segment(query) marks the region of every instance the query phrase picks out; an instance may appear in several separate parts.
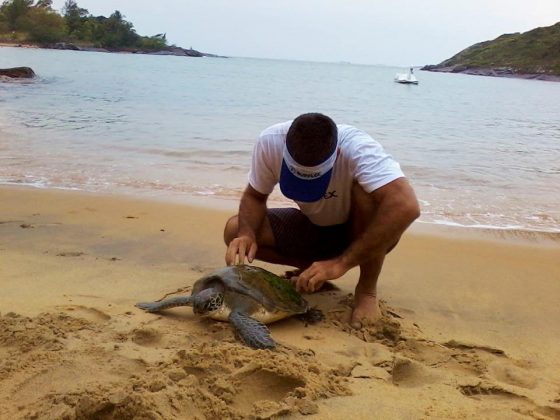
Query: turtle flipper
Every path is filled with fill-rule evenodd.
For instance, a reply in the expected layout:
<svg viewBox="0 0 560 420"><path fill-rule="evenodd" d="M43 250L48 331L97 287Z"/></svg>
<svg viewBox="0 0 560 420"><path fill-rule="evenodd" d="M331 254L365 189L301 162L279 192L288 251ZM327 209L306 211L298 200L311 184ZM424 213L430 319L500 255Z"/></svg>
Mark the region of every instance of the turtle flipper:
<svg viewBox="0 0 560 420"><path fill-rule="evenodd" d="M141 302L136 304L135 306L148 312L158 312L167 309L179 306L192 306L192 296L179 296L160 301L152 302Z"/></svg>
<svg viewBox="0 0 560 420"><path fill-rule="evenodd" d="M236 311L232 311L229 316L229 320L244 343L253 348L258 349L271 349L276 346L276 342L271 338L270 333L266 325L242 312Z"/></svg>

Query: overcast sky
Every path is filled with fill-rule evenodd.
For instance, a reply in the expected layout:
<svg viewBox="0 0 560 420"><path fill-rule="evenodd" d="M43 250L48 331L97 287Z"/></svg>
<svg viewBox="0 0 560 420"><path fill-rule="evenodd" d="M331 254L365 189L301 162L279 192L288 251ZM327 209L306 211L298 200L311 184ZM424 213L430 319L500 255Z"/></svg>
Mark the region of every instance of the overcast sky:
<svg viewBox="0 0 560 420"><path fill-rule="evenodd" d="M252 57L374 64L399 65L407 66L439 63L464 48L477 42L492 39L504 33L521 32L540 26L548 26L560 21L560 0L318 0L163 0L159 1L129 0L78 0L79 5L95 15L109 15L117 9L131 22L140 35L152 35L166 31L168 41L179 46L222 55L245 57ZM64 0L54 0L54 7L59 10L63 8Z"/></svg>

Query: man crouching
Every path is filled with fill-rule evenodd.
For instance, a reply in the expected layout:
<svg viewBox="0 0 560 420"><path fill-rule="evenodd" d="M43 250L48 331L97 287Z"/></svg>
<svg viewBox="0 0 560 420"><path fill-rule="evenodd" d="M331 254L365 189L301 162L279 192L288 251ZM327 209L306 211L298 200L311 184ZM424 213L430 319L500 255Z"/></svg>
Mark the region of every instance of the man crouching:
<svg viewBox="0 0 560 420"><path fill-rule="evenodd" d="M226 264L250 262L255 258L272 263L294 266L302 270L296 282L298 291L311 292L319 290L325 281L338 279L355 266L360 266L360 275L355 291L355 304L350 322L353 327L360 328L363 321L374 321L381 316L377 296L377 282L386 254L395 247L403 233L420 214L419 205L414 192L396 161L383 150L382 146L361 130L348 125L337 125L327 116L316 113L302 114L294 120L271 126L261 133L254 148L248 184L241 198L238 215L228 219L223 236L227 245ZM277 182L283 195L295 202L299 208L267 208L267 199Z"/></svg>

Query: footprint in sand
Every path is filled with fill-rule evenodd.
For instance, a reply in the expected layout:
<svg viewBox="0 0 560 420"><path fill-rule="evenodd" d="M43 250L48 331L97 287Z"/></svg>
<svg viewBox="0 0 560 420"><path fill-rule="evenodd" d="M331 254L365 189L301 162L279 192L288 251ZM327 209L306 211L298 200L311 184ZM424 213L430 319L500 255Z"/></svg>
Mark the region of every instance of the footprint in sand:
<svg viewBox="0 0 560 420"><path fill-rule="evenodd" d="M204 398L213 400L214 407L222 406L228 410L221 417L246 418L275 418L297 412L301 414L315 414L319 409L314 401L320 398L328 398L332 396L350 395L344 379L322 364L312 355L301 352L294 354L289 351L281 351L273 352L262 350L257 351L240 346L236 343L216 342L203 343L186 350L182 350L177 354L178 358L171 367L174 373L178 368L188 374L184 381L191 382L195 378ZM215 412L211 418L220 417Z"/></svg>
<svg viewBox="0 0 560 420"><path fill-rule="evenodd" d="M523 396L519 395L495 385L487 385L480 384L476 385L462 385L458 387L459 391L464 395L468 397L487 397L489 396L497 398L515 399L526 400L527 398Z"/></svg>
<svg viewBox="0 0 560 420"><path fill-rule="evenodd" d="M511 385L527 389L534 389L538 382L536 377L535 377L526 369L515 366L507 361L497 361L489 365L489 375L500 382Z"/></svg>
<svg viewBox="0 0 560 420"><path fill-rule="evenodd" d="M161 333L157 330L152 328L144 328L138 328L133 330L131 334L132 341L139 345L146 347L152 347L157 346L161 342L163 337Z"/></svg>
<svg viewBox="0 0 560 420"><path fill-rule="evenodd" d="M21 223L24 221L20 220L0 220L0 225L4 224Z"/></svg>
<svg viewBox="0 0 560 420"><path fill-rule="evenodd" d="M452 360L453 351L443 346L430 340L416 339L408 339L400 343L394 349L404 356L429 366L432 367L437 367Z"/></svg>
<svg viewBox="0 0 560 420"><path fill-rule="evenodd" d="M63 311L67 312L71 312L73 317L81 318L91 322L98 323L104 323L110 320L111 316L102 311L92 307L87 307L79 305L65 305L63 306L57 306L56 308Z"/></svg>
<svg viewBox="0 0 560 420"><path fill-rule="evenodd" d="M490 346L478 345L452 340L445 343L441 344L427 340L408 340L402 345L403 354L413 359L434 367L439 367L443 368L449 372L461 375L465 374L480 377L488 373L488 365L498 359L508 359L504 351Z"/></svg>
<svg viewBox="0 0 560 420"><path fill-rule="evenodd" d="M463 342L456 340L451 340L443 344L448 348L453 349L471 351L480 351L499 356L507 357L504 351L490 346L472 344Z"/></svg>
<svg viewBox="0 0 560 420"><path fill-rule="evenodd" d="M479 377L486 377L504 384L526 389L534 389L538 383L537 379L530 371L531 364L526 361L510 359L503 350L489 346L471 344L452 340L443 345L452 351L452 362L446 364L446 367L451 368L453 363Z"/></svg>
<svg viewBox="0 0 560 420"><path fill-rule="evenodd" d="M409 358L432 368L436 368L451 374L461 376L466 375L471 376L480 377L486 374L488 370L486 358L490 355L484 352L485 358L473 350L460 350L454 349L430 340L418 339L410 339L410 338L396 345L395 349L400 355Z"/></svg>
<svg viewBox="0 0 560 420"><path fill-rule="evenodd" d="M462 385L458 387L460 392L467 397L479 400L490 399L497 401L503 401L508 407L514 411L522 414L526 414L534 418L544 418L540 416L535 416L536 412L542 415L546 418L556 419L560 418L560 409L555 407L547 406L541 406L537 404L529 398L493 384L486 384L480 383L476 385Z"/></svg>
<svg viewBox="0 0 560 420"><path fill-rule="evenodd" d="M428 368L422 364L406 358L398 357L395 359L392 371L392 382L396 385L404 387L419 387L436 382L441 379L441 376L433 369Z"/></svg>
<svg viewBox="0 0 560 420"><path fill-rule="evenodd" d="M81 251L69 251L67 252L61 252L56 254L56 256L65 257L79 257L87 254Z"/></svg>
<svg viewBox="0 0 560 420"><path fill-rule="evenodd" d="M299 388L305 387L305 382L297 378L289 376L283 376L275 372L259 368L257 370L236 376L235 382L241 387L240 392L236 395L234 405L242 410L251 407L255 401L264 400L280 401L285 398L288 394Z"/></svg>

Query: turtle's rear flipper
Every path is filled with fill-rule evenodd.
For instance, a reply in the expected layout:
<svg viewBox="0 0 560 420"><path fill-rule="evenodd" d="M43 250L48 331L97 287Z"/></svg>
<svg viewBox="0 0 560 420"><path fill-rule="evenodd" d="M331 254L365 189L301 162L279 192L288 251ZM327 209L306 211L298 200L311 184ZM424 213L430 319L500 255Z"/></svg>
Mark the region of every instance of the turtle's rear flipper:
<svg viewBox="0 0 560 420"><path fill-rule="evenodd" d="M244 343L253 348L258 349L271 349L276 346L276 342L271 338L270 333L266 325L242 312L232 311L229 316L229 320Z"/></svg>
<svg viewBox="0 0 560 420"><path fill-rule="evenodd" d="M158 312L166 309L175 307L180 306L192 306L192 296L180 296L171 298L160 301L152 302L141 302L136 304L135 306L148 312Z"/></svg>
<svg viewBox="0 0 560 420"><path fill-rule="evenodd" d="M315 308L309 308L305 313L297 315L296 317L307 325L310 324L315 324L320 322L324 320L325 316L323 312L319 309Z"/></svg>

